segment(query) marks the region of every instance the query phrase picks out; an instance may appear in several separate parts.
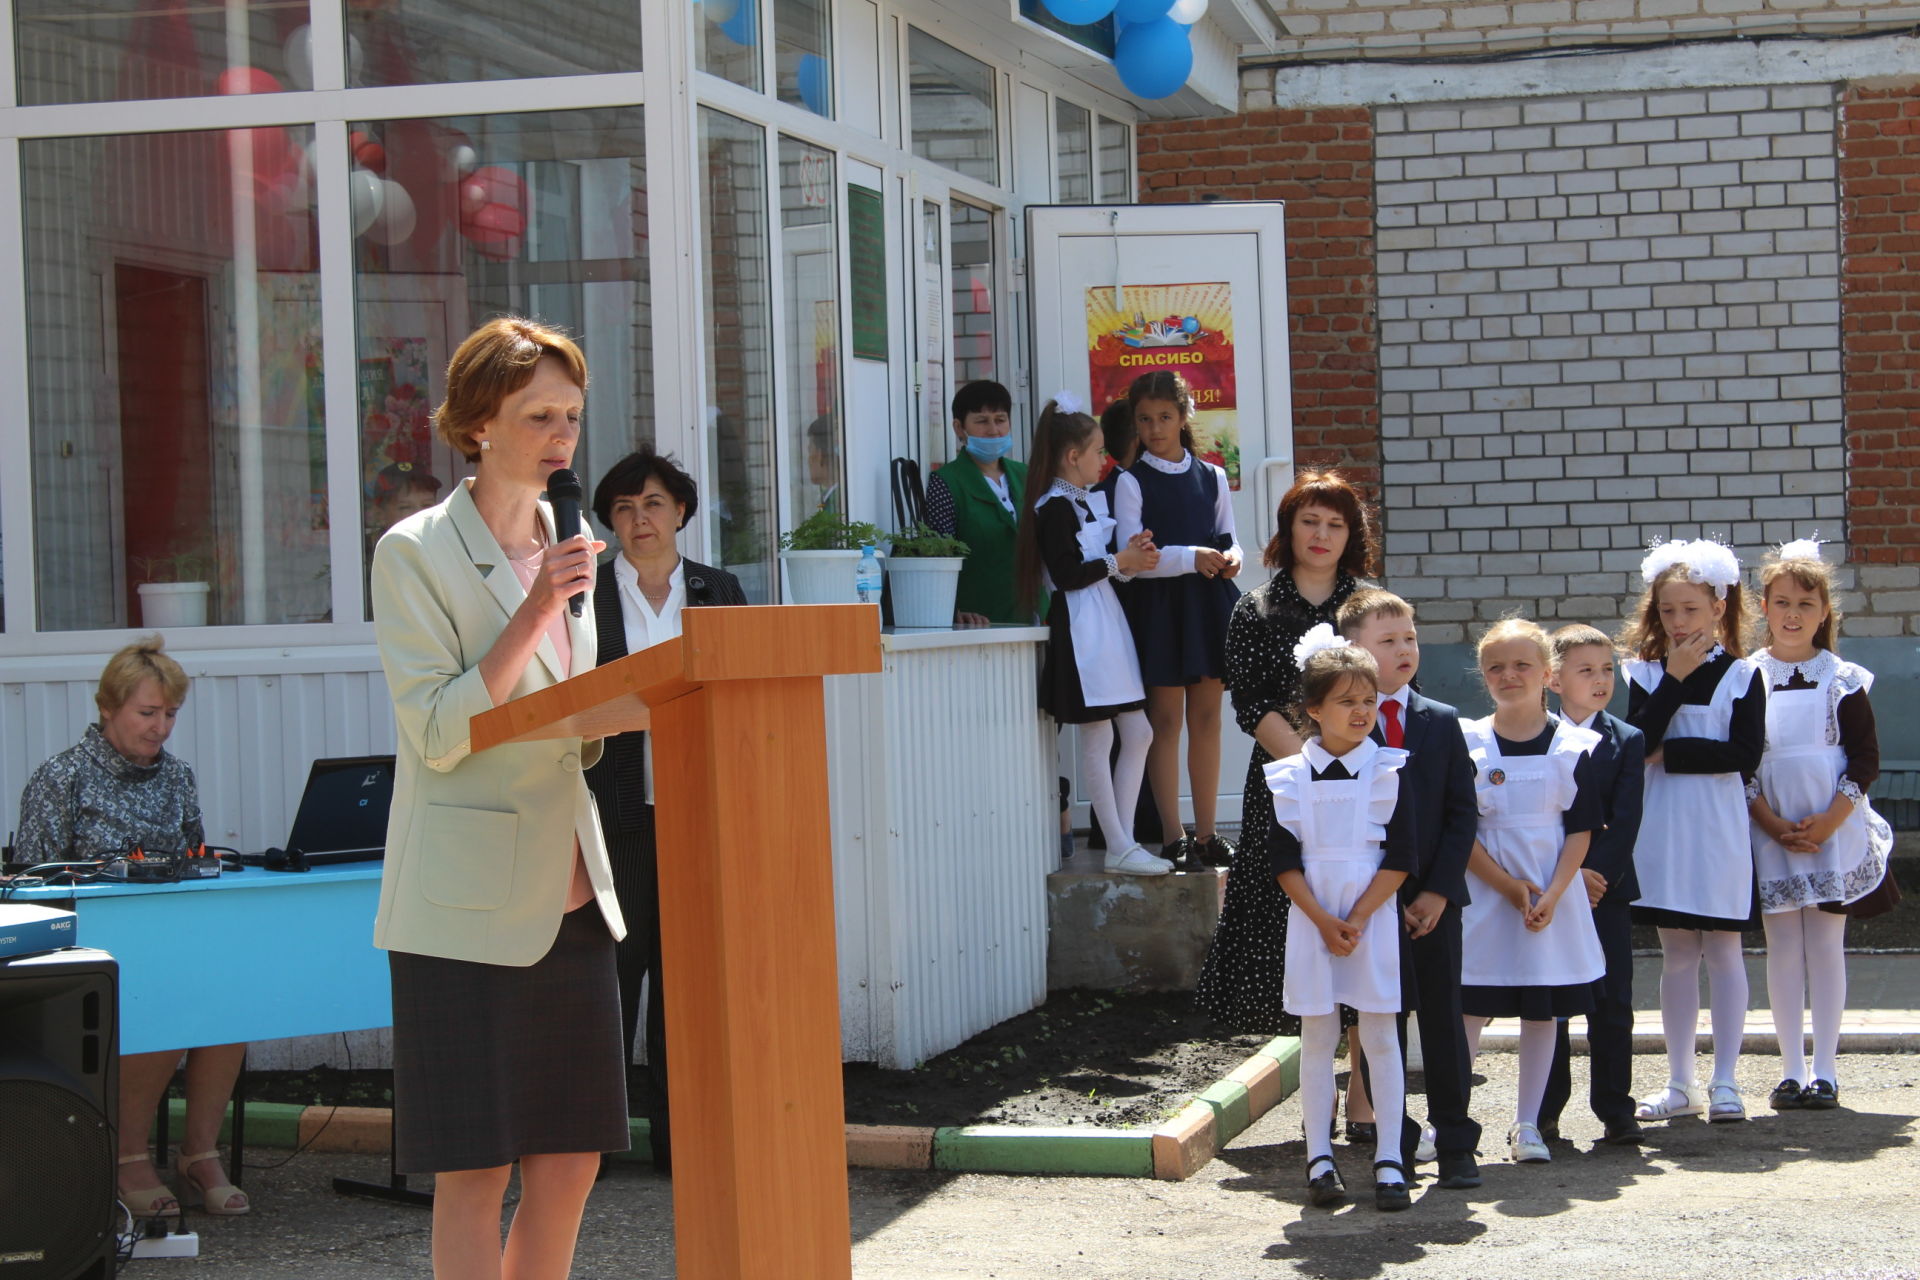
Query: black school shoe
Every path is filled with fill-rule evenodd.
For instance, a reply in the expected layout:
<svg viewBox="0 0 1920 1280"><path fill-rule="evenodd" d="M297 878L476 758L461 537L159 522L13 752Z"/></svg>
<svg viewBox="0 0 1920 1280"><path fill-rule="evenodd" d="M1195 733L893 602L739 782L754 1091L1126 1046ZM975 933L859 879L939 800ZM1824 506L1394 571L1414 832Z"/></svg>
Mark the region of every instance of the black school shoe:
<svg viewBox="0 0 1920 1280"><path fill-rule="evenodd" d="M1345 1127L1346 1142L1351 1145L1372 1145L1378 1141L1377 1122L1361 1122L1348 1120Z"/></svg>
<svg viewBox="0 0 1920 1280"><path fill-rule="evenodd" d="M1769 1096L1769 1105L1776 1111L1795 1109L1801 1109L1806 1105L1805 1092L1797 1081L1790 1079L1783 1079L1772 1091Z"/></svg>
<svg viewBox="0 0 1920 1280"><path fill-rule="evenodd" d="M1309 1197L1312 1204L1323 1208L1338 1203L1345 1199L1346 1189L1331 1155L1312 1157L1307 1163ZM1325 1172L1315 1176L1313 1172L1314 1168L1323 1163L1327 1166Z"/></svg>
<svg viewBox="0 0 1920 1280"><path fill-rule="evenodd" d="M1412 1206L1411 1188L1406 1181L1406 1171L1398 1160L1384 1160L1375 1162L1373 1167L1376 1173L1384 1169L1392 1169L1401 1174L1402 1182L1376 1181L1374 1190L1375 1208L1383 1212L1395 1212L1408 1209Z"/></svg>
<svg viewBox="0 0 1920 1280"><path fill-rule="evenodd" d="M1232 844L1216 833L1204 840L1191 840L1188 847L1189 868L1229 868L1232 864L1237 851Z"/></svg>
<svg viewBox="0 0 1920 1280"><path fill-rule="evenodd" d="M1481 1187L1483 1179L1473 1152L1441 1152L1437 1154L1436 1171L1436 1185L1445 1189L1469 1189Z"/></svg>
<svg viewBox="0 0 1920 1280"><path fill-rule="evenodd" d="M1626 1146L1643 1144L1645 1137L1645 1131L1636 1119L1629 1118L1621 1120L1604 1121L1604 1133L1600 1140L1601 1144Z"/></svg>
<svg viewBox="0 0 1920 1280"><path fill-rule="evenodd" d="M1816 1078L1808 1084L1801 1094L1801 1105L1803 1109L1816 1110L1828 1110L1837 1108L1839 1104L1837 1086L1832 1082Z"/></svg>

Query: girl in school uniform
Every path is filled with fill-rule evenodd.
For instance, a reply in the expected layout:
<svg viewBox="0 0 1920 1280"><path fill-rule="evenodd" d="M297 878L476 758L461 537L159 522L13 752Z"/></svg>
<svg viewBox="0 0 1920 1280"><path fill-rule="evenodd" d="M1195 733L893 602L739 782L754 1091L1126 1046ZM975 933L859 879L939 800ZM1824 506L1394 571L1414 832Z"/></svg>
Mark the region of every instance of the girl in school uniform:
<svg viewBox="0 0 1920 1280"><path fill-rule="evenodd" d="M1414 865L1409 806L1402 802L1402 770L1409 753L1373 742L1379 672L1373 658L1322 623L1311 629L1293 650L1302 674L1301 702L1296 711L1306 741L1299 753L1264 766L1277 826L1269 845L1273 873L1292 903L1284 950L1283 1005L1301 1021L1300 1075L1309 1195L1315 1205L1335 1204L1346 1192L1332 1154L1334 1059L1342 1004L1356 1011L1377 1113L1375 1203L1383 1211L1403 1210L1412 1204L1399 1139L1405 1082L1395 1024L1415 989L1409 968L1410 950L1396 904L1396 892Z"/></svg>
<svg viewBox="0 0 1920 1280"><path fill-rule="evenodd" d="M1760 571L1764 647L1753 658L1766 682L1766 744L1757 775L1747 786L1753 851L1766 936L1769 997L1782 1056L1783 1078L1769 1099L1774 1109L1832 1109L1838 1105L1837 1046L1846 990L1844 942L1848 906L1874 890L1886 873L1892 830L1870 806L1864 792L1878 776L1879 752L1873 711L1868 698L1874 674L1835 653L1839 616L1832 606L1832 577L1815 541L1801 540L1784 544ZM1810 996L1813 1030L1813 1067L1809 1078L1804 1051L1802 1015Z"/></svg>
<svg viewBox="0 0 1920 1280"><path fill-rule="evenodd" d="M1600 735L1548 714L1544 693L1551 666L1551 642L1543 629L1529 620L1509 618L1494 625L1477 644L1478 665L1496 709L1491 716L1461 723L1474 768L1480 826L1468 865L1470 899L1462 914L1462 1001L1470 1052L1477 1052L1480 1033L1493 1017L1518 1017L1521 1021L1518 1100L1508 1138L1513 1162L1544 1162L1551 1159L1537 1123L1553 1059L1557 1019L1591 1012L1593 982L1605 975L1605 961L1580 871L1594 831L1603 826L1602 798L1585 783L1587 754L1600 743Z"/></svg>
<svg viewBox="0 0 1920 1280"><path fill-rule="evenodd" d="M1623 666L1629 682L1628 721L1647 738L1646 789L1634 864L1641 892L1632 909L1635 922L1657 926L1662 950L1661 1008L1670 1072L1668 1086L1640 1102L1636 1117L1648 1122L1704 1113L1713 1122L1743 1121L1747 1114L1735 1080L1749 994L1739 935L1759 924L1753 855L1747 828L1745 782L1759 767L1765 734L1766 692L1764 677L1744 655L1748 619L1739 563L1730 548L1708 540L1655 544L1640 566L1645 589L1620 642L1634 658ZM1712 1077L1704 1095L1694 1076L1700 975L1703 960L1708 974L1714 1052Z"/></svg>
<svg viewBox="0 0 1920 1280"><path fill-rule="evenodd" d="M1121 541L1148 530L1162 551L1158 565L1142 573L1126 592L1125 608L1139 654L1153 736L1146 769L1164 835L1162 855L1191 867L1228 865L1234 850L1215 830L1220 763L1220 729L1227 625L1239 592L1232 582L1244 561L1234 528L1229 483L1222 468L1196 458L1190 422L1195 409L1192 390L1178 371L1158 370L1137 377L1127 393L1143 453L1115 484L1114 512ZM1188 738L1188 777L1194 813L1192 839L1181 821L1179 747L1183 724Z"/></svg>
<svg viewBox="0 0 1920 1280"><path fill-rule="evenodd" d="M1021 609L1030 609L1042 586L1053 593L1047 616L1049 640L1039 684L1039 705L1061 723L1078 725L1081 769L1097 819L1109 835L1104 867L1110 874L1163 875L1172 865L1118 834L1132 830L1120 815L1131 815L1137 802L1151 731L1142 708L1144 697L1133 640L1112 584L1154 566L1160 557L1148 533L1136 531L1115 554L1107 551L1114 527L1104 496L1089 490L1100 477L1103 455L1098 427L1075 396L1063 391L1043 409L1034 438L1016 554L1016 591ZM1120 745L1117 762L1109 763L1117 728Z"/></svg>

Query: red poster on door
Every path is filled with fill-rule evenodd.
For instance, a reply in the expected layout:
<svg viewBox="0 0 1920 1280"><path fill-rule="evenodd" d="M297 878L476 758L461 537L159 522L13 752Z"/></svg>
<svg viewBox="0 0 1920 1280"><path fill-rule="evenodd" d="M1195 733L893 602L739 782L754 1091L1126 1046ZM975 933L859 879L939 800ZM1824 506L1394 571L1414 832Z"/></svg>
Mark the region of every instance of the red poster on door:
<svg viewBox="0 0 1920 1280"><path fill-rule="evenodd" d="M1135 377L1162 368L1180 372L1193 389L1196 409L1192 424L1199 456L1224 468L1232 488L1240 487L1240 457L1230 284L1224 282L1142 286L1125 285L1117 291L1112 286L1090 287L1086 294L1087 331L1091 410L1096 416L1115 399L1124 397Z"/></svg>

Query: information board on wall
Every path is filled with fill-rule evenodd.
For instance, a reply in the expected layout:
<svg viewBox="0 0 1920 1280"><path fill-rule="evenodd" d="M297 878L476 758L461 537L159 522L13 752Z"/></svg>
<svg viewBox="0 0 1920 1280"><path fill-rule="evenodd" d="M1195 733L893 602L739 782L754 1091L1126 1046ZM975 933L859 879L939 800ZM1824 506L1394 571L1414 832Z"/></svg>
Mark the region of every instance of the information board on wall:
<svg viewBox="0 0 1920 1280"><path fill-rule="evenodd" d="M856 358L883 361L889 357L883 198L880 191L855 184L848 184L848 219L852 336L852 353Z"/></svg>

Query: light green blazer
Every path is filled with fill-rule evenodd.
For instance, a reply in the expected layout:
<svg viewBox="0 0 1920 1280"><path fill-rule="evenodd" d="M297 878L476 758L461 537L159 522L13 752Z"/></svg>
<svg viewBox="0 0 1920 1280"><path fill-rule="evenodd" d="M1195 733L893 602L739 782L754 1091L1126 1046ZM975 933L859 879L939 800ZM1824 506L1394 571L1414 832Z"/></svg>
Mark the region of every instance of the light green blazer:
<svg viewBox="0 0 1920 1280"><path fill-rule="evenodd" d="M558 931L571 881L573 846L576 838L608 929L617 940L625 934L597 812L582 771L600 755L601 744L576 738L497 746L477 755L470 750L469 719L493 705L477 667L526 595L471 499L466 480L442 504L405 519L380 539L371 573L376 636L399 727L396 772L374 942L377 947L445 958L528 967L546 955ZM552 638L545 638L512 692L517 698L594 668L597 644L591 591L580 619L567 615L572 669L562 672ZM552 533L550 508L539 507Z"/></svg>

